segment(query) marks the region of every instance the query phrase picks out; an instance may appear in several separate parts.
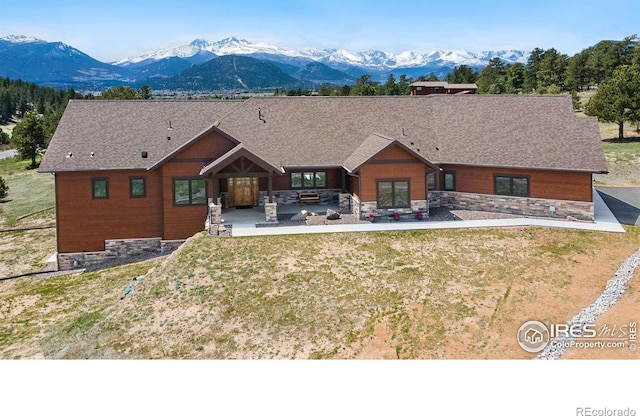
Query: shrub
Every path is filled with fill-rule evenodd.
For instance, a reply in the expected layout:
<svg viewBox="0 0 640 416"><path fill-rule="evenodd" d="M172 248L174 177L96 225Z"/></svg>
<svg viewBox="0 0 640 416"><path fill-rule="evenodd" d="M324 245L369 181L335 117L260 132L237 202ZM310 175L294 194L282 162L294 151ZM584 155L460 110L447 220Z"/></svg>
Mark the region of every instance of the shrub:
<svg viewBox="0 0 640 416"><path fill-rule="evenodd" d="M9 188L2 177L0 177L0 199L3 199L7 197Z"/></svg>
<svg viewBox="0 0 640 416"><path fill-rule="evenodd" d="M10 135L7 133L3 131L0 131L0 145L5 144L9 144L10 140Z"/></svg>

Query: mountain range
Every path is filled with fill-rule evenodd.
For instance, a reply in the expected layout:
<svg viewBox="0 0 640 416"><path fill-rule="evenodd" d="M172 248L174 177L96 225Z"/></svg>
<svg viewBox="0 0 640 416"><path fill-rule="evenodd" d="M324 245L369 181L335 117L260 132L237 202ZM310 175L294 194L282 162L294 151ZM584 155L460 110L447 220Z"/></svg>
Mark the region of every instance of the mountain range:
<svg viewBox="0 0 640 416"><path fill-rule="evenodd" d="M397 54L375 50L354 52L343 49L324 49L312 48L293 50L259 42L255 43L233 37L214 42L198 39L187 45L157 51L108 63L99 61L80 51L61 42L49 42L21 35L0 38L0 76L32 82L45 86L83 90L98 90L121 84L134 86L146 83L153 88L218 91L240 89L290 88L328 84L353 84L358 77L369 73L374 81L384 81L390 73L398 77L401 73L414 78L432 73L443 77L455 67L463 64L477 70L486 66L490 59L497 57L507 63L526 62L527 52L512 50L473 52L454 50L435 50L424 54L408 51Z"/></svg>

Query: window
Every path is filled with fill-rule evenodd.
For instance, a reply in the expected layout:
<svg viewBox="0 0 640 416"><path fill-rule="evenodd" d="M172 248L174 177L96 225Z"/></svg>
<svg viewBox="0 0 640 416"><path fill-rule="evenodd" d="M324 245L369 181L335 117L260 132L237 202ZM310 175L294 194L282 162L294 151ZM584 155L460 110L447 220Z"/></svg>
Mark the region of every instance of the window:
<svg viewBox="0 0 640 416"><path fill-rule="evenodd" d="M377 205L378 209L389 208L406 208L411 206L410 200L409 181L407 180L382 180L377 182Z"/></svg>
<svg viewBox="0 0 640 416"><path fill-rule="evenodd" d="M437 177L435 172L431 172L427 174L426 178L427 186L427 190L435 190L436 188L436 179Z"/></svg>
<svg viewBox="0 0 640 416"><path fill-rule="evenodd" d="M444 190L447 191L455 191L456 187L455 186L455 173L453 172L444 172Z"/></svg>
<svg viewBox="0 0 640 416"><path fill-rule="evenodd" d="M508 176L500 175L494 175L494 182L495 194L500 195L504 195L525 197L529 197L529 178L527 177Z"/></svg>
<svg viewBox="0 0 640 416"><path fill-rule="evenodd" d="M146 197L146 182L144 177L130 177L130 198L137 198Z"/></svg>
<svg viewBox="0 0 640 416"><path fill-rule="evenodd" d="M327 188L327 175L326 171L306 171L302 172L291 172L291 189L318 188Z"/></svg>
<svg viewBox="0 0 640 416"><path fill-rule="evenodd" d="M206 183L204 179L174 179L174 205L186 206L189 205L201 205L206 204Z"/></svg>
<svg viewBox="0 0 640 416"><path fill-rule="evenodd" d="M92 181L92 199L108 199L108 179L104 178L93 178Z"/></svg>

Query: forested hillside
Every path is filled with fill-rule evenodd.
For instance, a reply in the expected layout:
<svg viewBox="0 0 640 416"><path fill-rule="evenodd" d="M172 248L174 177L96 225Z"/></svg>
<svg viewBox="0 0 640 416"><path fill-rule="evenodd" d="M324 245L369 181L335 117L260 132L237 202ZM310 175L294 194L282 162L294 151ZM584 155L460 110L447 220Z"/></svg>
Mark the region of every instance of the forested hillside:
<svg viewBox="0 0 640 416"><path fill-rule="evenodd" d="M602 41L595 45L584 49L579 53L571 57L552 48L546 50L537 48L530 52L526 64L520 63L507 64L499 58L493 58L484 69L477 71L466 65L457 66L441 80L433 74L425 74L414 79L401 74L398 81L392 73L384 83L375 82L370 75L362 75L353 86L326 86L319 91L321 95L398 95L409 94L409 84L416 81L446 81L451 84L462 83L477 83L478 93L495 94L531 93L552 94L583 91L611 79L618 67L629 65L640 66L640 50L637 35L632 35L621 41ZM296 91L291 91L288 95L295 95Z"/></svg>

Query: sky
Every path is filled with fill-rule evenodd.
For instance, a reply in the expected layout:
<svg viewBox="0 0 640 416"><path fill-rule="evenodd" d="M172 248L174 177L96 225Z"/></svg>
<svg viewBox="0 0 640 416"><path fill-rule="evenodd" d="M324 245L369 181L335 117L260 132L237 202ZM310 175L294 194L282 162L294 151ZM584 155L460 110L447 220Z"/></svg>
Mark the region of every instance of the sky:
<svg viewBox="0 0 640 416"><path fill-rule="evenodd" d="M476 52L486 50L516 49L528 52L537 47L544 49L554 48L570 56L602 40L615 40L639 33L640 1L636 0L485 0L391 0L387 1L363 0L132 0L91 1L82 0L0 0L0 37L11 35L26 35L52 42L61 41L105 63L149 52L187 44L196 39L215 41L234 36L253 42L266 42L283 48L300 49L309 47L342 48L353 51L378 50L397 53L408 50L423 54L436 49L456 49Z"/></svg>

